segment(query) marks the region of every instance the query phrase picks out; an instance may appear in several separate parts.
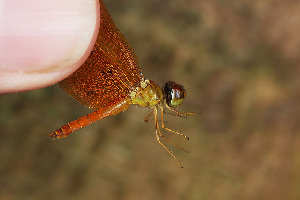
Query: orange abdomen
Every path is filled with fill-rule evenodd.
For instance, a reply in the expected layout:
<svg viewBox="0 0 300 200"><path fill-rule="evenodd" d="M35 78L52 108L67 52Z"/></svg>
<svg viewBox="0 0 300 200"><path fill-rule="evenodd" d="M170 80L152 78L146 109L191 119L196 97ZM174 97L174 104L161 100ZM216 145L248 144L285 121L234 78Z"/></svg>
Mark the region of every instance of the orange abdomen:
<svg viewBox="0 0 300 200"><path fill-rule="evenodd" d="M47 136L53 139L59 138L66 137L73 132L101 119L105 118L112 115L115 115L121 112L126 110L129 106L131 101L127 98L122 101L112 106L109 106L100 108L92 113L89 114L73 121L65 125L58 129L54 132Z"/></svg>

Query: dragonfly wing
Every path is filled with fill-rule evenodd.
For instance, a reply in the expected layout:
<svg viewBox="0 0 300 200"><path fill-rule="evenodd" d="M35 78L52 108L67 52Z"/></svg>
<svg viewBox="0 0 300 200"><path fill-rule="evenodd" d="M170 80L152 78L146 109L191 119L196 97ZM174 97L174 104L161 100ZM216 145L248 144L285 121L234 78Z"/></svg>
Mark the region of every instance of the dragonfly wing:
<svg viewBox="0 0 300 200"><path fill-rule="evenodd" d="M121 101L129 95L133 87L137 86L143 78L140 65L134 51L125 38L115 25L109 13L102 0L100 0L100 15L101 19L100 23L100 27L96 43L90 55L82 66L70 76L58 84L73 98L83 105L94 110L103 107L109 106Z"/></svg>

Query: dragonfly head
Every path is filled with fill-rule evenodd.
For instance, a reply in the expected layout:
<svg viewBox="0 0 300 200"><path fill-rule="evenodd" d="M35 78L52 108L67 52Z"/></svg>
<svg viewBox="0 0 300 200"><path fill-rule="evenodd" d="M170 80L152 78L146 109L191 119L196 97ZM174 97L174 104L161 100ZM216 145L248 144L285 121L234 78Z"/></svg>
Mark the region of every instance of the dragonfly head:
<svg viewBox="0 0 300 200"><path fill-rule="evenodd" d="M183 86L178 84L171 81L170 81L166 83L163 89L164 99L165 97L166 103L167 105L173 108L175 108L179 106L182 102L185 96L185 90Z"/></svg>

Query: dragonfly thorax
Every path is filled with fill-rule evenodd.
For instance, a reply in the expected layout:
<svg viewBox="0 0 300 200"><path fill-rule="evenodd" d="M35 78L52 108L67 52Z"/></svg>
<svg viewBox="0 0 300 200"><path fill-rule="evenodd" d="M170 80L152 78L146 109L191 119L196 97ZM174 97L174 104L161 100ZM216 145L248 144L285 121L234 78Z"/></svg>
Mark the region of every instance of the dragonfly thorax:
<svg viewBox="0 0 300 200"><path fill-rule="evenodd" d="M153 107L159 104L162 104L163 100L163 96L162 89L154 82L150 80L146 79L147 80L141 81L140 86L136 87L130 94L131 103L134 104L136 104L142 107Z"/></svg>

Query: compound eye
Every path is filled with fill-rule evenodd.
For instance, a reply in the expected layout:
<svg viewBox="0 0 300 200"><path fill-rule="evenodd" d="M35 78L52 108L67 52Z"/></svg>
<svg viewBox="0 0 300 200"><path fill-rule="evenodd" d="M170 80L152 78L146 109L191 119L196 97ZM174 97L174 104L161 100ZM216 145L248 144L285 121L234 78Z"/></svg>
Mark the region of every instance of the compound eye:
<svg viewBox="0 0 300 200"><path fill-rule="evenodd" d="M173 108L175 108L181 104L185 96L185 92L184 87L176 83L170 81L165 84L163 92L164 92L165 97L167 105Z"/></svg>

